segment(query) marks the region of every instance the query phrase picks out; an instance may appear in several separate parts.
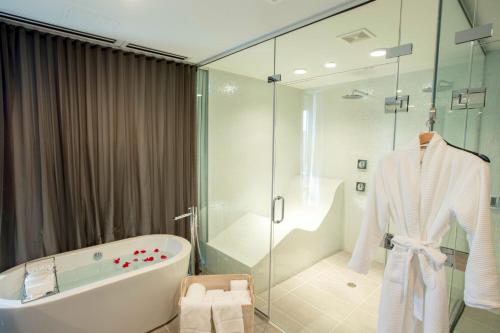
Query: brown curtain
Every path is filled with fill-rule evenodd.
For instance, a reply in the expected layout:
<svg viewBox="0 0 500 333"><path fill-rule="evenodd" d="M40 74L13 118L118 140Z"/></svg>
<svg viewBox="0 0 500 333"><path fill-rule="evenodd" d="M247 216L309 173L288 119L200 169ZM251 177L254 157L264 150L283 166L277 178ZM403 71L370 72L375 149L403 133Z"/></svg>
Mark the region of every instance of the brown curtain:
<svg viewBox="0 0 500 333"><path fill-rule="evenodd" d="M142 56L0 23L0 226L0 271L30 259L133 236L154 233L172 233L187 237L189 230L186 224L172 221L173 216L186 212L188 207L194 205L196 196L195 143L195 108L196 67Z"/></svg>

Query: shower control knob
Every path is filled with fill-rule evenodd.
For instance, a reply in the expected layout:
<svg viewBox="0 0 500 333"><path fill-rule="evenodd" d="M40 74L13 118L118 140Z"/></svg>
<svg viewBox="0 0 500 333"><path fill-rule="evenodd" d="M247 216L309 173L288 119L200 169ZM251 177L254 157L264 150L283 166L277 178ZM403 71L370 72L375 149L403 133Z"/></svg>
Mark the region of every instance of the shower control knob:
<svg viewBox="0 0 500 333"><path fill-rule="evenodd" d="M365 192L366 187L366 183L362 182L356 182L356 191L361 192Z"/></svg>

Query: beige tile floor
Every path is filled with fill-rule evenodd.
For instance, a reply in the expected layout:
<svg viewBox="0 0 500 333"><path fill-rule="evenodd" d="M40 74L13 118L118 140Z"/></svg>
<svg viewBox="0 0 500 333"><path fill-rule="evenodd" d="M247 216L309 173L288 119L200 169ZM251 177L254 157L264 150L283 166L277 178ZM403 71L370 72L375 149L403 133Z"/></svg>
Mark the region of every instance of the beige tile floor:
<svg viewBox="0 0 500 333"><path fill-rule="evenodd" d="M341 251L319 262L307 269L272 288L271 293L273 323L288 333L302 332L319 333L325 332L340 333L370 333L376 331L376 324L379 298L383 272L383 265L374 263L368 275L361 275L351 271L347 267L347 263L350 258L350 253ZM277 333L281 331L258 316L255 316L255 333ZM178 333L178 317L168 324L151 333ZM266 309L267 292L256 295L256 306L261 309ZM346 285L350 282L354 282L357 286L353 288Z"/></svg>
<svg viewBox="0 0 500 333"><path fill-rule="evenodd" d="M271 289L272 315L273 323L288 333L303 332L320 333L324 332L343 333L367 333L376 331L377 314L383 270L383 265L375 263L367 276L361 275L353 272L346 267L350 257L349 253L341 251L319 262L305 270L280 283ZM255 316L255 333L276 333L281 331L258 316ZM157 329L152 333L177 333L179 329L179 322L177 317L166 325ZM256 306L266 312L266 305L267 293L256 294ZM350 282L354 282L357 286L353 288L346 285Z"/></svg>
<svg viewBox="0 0 500 333"><path fill-rule="evenodd" d="M500 311L490 311L466 307L453 333L467 333L471 332L478 333L500 333Z"/></svg>
<svg viewBox="0 0 500 333"><path fill-rule="evenodd" d="M376 332L376 324L378 312L378 305L383 273L383 265L374 263L368 275L361 275L351 271L346 267L351 254L341 251L321 261L307 269L272 288L271 294L273 323L288 333L302 332L319 333L325 332L332 333L369 333ZM493 312L482 310L466 308L454 332L459 333L500 333L500 314ZM255 319L255 333L280 333L281 331L256 314ZM178 317L169 323L151 333L179 333ZM265 311L267 293L256 294L256 306ZM353 289L346 284L353 281L357 286Z"/></svg>
<svg viewBox="0 0 500 333"><path fill-rule="evenodd" d="M354 333L375 332L378 310L378 303L383 273L383 264L374 263L368 275L360 275L348 269L347 264L350 257L349 253L341 251L319 262L298 274L272 288L271 293L272 310L271 317L274 323L288 333L303 332L312 332L317 333L328 332L339 333L350 332ZM264 307L266 303L266 294L264 293L256 296L256 306ZM348 287L348 282L355 282L356 288Z"/></svg>

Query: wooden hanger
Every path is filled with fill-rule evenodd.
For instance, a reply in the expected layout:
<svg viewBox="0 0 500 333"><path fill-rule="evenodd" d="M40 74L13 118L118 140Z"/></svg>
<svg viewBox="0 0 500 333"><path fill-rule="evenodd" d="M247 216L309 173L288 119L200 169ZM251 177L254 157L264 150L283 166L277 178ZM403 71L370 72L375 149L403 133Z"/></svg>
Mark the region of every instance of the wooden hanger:
<svg viewBox="0 0 500 333"><path fill-rule="evenodd" d="M420 145L422 146L430 143L431 140L434 134L433 132L423 132L425 133L421 133L419 136Z"/></svg>

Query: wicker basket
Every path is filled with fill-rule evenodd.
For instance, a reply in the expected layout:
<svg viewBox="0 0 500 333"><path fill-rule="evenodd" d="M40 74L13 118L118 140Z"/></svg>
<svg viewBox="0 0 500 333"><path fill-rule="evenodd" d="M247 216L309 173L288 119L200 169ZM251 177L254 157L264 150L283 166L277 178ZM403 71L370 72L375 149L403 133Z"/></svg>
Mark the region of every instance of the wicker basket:
<svg viewBox="0 0 500 333"><path fill-rule="evenodd" d="M185 296L190 285L194 283L199 283L205 286L207 290L216 289L222 289L226 291L230 291L230 280L247 280L249 288L251 303L250 305L242 305L242 310L245 333L254 333L254 288L252 276L247 274L226 274L224 275L201 275L185 277L182 281L180 289L181 298ZM179 314L180 312L181 299L179 299ZM216 332L215 331L212 321L212 332Z"/></svg>

